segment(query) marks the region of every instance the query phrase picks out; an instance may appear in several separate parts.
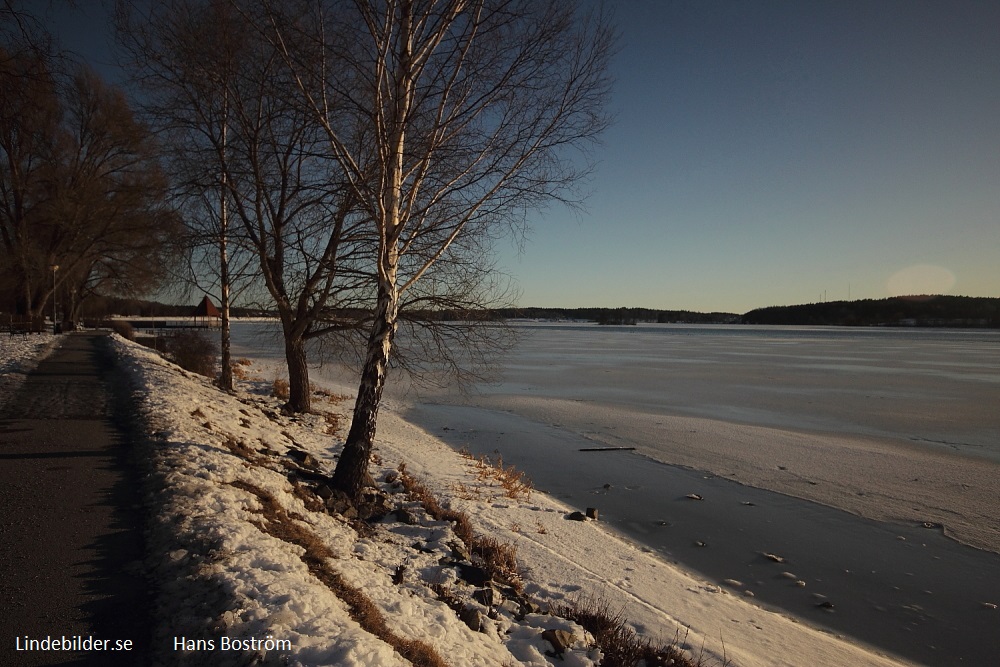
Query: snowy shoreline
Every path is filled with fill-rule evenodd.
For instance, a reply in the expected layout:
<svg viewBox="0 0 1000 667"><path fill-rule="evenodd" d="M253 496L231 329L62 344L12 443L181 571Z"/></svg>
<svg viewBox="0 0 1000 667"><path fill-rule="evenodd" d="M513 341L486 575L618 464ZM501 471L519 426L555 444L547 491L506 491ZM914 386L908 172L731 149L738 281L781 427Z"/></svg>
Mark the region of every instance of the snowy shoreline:
<svg viewBox="0 0 1000 667"><path fill-rule="evenodd" d="M331 563L373 596L396 631L429 639L455 665L549 665L541 626L558 620L536 619L492 633L474 633L443 604L420 594L427 582L415 581L401 587L389 581L402 559L414 557L392 535L405 535L404 527L386 527L388 541L360 537L332 516L309 514L289 490L286 475L242 463L231 449L233 440L259 452L287 450L292 443L329 467L340 441L323 434L324 420L314 415L274 423L273 400L251 395L231 397L219 392L205 380L179 370L140 347L117 339L115 345L133 378L155 437L154 444L163 506L156 519L154 552L163 553L155 568L163 587L159 611L162 641L178 635L196 637L207 630L205 612L212 607L226 609L208 623L232 637L273 637L291 640L293 665L396 665L399 656L355 626L338 600L305 573L295 547L267 536L255 527L259 503L232 486L237 479L267 490L291 511L299 513L339 556ZM527 591L544 604L593 595L625 613L640 636L668 640L678 636L693 656L745 667L772 665L907 665L759 607L720 586L699 580L601 529L599 524L566 521L567 506L536 492L529 500L512 501L485 487L463 499L455 490L475 488L476 478L467 461L442 442L389 411L383 411L379 432L380 474L402 462L451 506L475 517L476 529L517 545L519 561L527 571ZM596 664L582 640L561 664ZM271 380L266 369L262 371L260 386ZM198 664L196 655L179 664ZM425 568L424 576L444 576Z"/></svg>

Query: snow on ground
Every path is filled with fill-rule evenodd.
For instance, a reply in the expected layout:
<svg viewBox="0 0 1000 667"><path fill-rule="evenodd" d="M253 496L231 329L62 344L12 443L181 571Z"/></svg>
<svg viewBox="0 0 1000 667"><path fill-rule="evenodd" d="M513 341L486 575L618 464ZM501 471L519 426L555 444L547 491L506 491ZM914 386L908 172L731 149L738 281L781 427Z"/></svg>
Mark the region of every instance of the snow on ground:
<svg viewBox="0 0 1000 667"><path fill-rule="evenodd" d="M52 348L57 339L53 334L43 333L42 334L16 335L3 334L0 338L0 408L4 405L22 383L27 374L45 357Z"/></svg>
<svg viewBox="0 0 1000 667"><path fill-rule="evenodd" d="M365 594L381 612L394 635L431 644L450 666L564 665L568 667L598 665L602 655L576 623L515 604L516 595L488 607L475 599L456 562L463 560L451 522L434 520L389 480L400 463L438 495L443 505L469 514L477 532L516 546L526 594L541 604L598 598L612 611L622 610L636 632L655 641L674 639L705 666L889 666L902 664L752 604L750 600L684 572L603 529L600 523L566 520L570 508L540 493L510 498L473 461L382 407L373 474L395 505L407 510L366 525L323 510L309 478L332 470L346 428L351 397L315 397L315 408L340 416L339 430L322 413L289 418L279 412L280 401L268 395L273 368L248 378L233 397L218 390L206 379L183 371L147 349L115 336L113 343L129 376L149 433L150 572L159 586L155 653L163 665L251 665L246 651L223 651L223 638L245 640L262 664L373 666L409 664L396 650L355 622L346 603L315 573L319 568ZM560 660L542 631L564 630L573 634L574 642ZM473 631L454 607L479 610L480 632ZM33 353L19 348L12 355Z"/></svg>

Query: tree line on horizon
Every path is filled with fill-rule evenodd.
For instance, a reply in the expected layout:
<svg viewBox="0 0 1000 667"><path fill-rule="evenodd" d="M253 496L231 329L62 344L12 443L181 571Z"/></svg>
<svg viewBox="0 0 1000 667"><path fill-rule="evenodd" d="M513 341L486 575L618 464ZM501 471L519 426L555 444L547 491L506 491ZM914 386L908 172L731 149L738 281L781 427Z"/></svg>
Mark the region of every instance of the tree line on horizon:
<svg viewBox="0 0 1000 667"><path fill-rule="evenodd" d="M1000 328L1000 298L938 295L924 295L850 301L841 301L814 303L791 306L777 306L755 309L741 316L741 323L769 325L896 326L983 328Z"/></svg>
<svg viewBox="0 0 1000 667"><path fill-rule="evenodd" d="M497 308L483 310L473 316L484 323L517 320L572 321L612 325L651 324L749 324L772 325L957 327L963 328L1000 327L1000 298L952 296L939 295L919 297L896 297L874 300L840 301L758 308L741 315L733 313L624 307L558 308L535 307ZM102 315L112 314L147 317L189 317L193 306L161 303L139 299L99 297L94 299L94 311ZM467 311L439 309L418 314L423 320L460 321L471 316ZM277 317L277 311L256 307L232 307L233 317ZM329 316L345 318L358 317L359 313L340 312Z"/></svg>

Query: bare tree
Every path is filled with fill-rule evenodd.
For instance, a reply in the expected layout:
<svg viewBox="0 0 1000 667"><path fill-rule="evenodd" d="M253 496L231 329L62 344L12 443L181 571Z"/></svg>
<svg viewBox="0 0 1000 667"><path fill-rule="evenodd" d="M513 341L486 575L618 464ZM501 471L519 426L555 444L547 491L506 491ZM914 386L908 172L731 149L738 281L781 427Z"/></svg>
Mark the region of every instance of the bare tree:
<svg viewBox="0 0 1000 667"><path fill-rule="evenodd" d="M222 197L215 220L217 230L227 230L216 239L224 261L227 246L254 253L256 274L261 279L281 320L290 389L286 410L305 413L311 406L306 344L310 339L357 325L355 318L330 316L336 304L342 311L367 278L359 268L359 248L372 246L359 243L354 232L361 228L351 190L341 185L337 163L317 149L326 139L313 114L296 102L296 86L275 47L245 20L255 2L231 0L177 0L158 4L137 20L122 11L121 36L132 54L151 101L149 109L176 148L175 173L203 200L206 189L221 188Z"/></svg>
<svg viewBox="0 0 1000 667"><path fill-rule="evenodd" d="M51 291L45 291L44 284L51 286L51 274L46 266L54 263L54 258L44 257L45 247L32 231L42 218L47 196L45 184L52 179L61 117L61 107L55 78L49 68L48 61L29 51L11 55L0 47L0 125L0 232L5 260L2 268L5 291L29 317L40 313Z"/></svg>
<svg viewBox="0 0 1000 667"><path fill-rule="evenodd" d="M368 467L382 394L403 302L439 264L458 256L463 238L492 235L497 227L522 224L527 212L555 200L573 200L573 186L588 169L585 150L609 122L602 111L610 85L606 72L615 37L601 14L581 15L579 4L557 0L359 0L327 3L315 1L310 22L288 20L285 3L267 3L268 32L294 76L302 98L325 130L328 153L335 159L378 240L374 261L373 310L352 424L332 481L356 500L370 481Z"/></svg>
<svg viewBox="0 0 1000 667"><path fill-rule="evenodd" d="M49 206L50 252L60 261L66 296L66 319L76 321L78 307L87 296L100 290L123 295L146 294L161 283L174 259L173 240L181 232L178 214L166 203L167 181L157 159L157 150L148 129L137 121L121 90L107 84L90 68L80 65L65 93L65 115L58 178L50 185L53 195Z"/></svg>
<svg viewBox="0 0 1000 667"><path fill-rule="evenodd" d="M145 86L148 99L146 109L164 139L175 179L176 193L188 214L189 244L218 285L221 320L220 335L221 364L220 387L229 391L233 390L230 314L233 278L228 174L229 150L229 107L230 81L245 43L232 21L232 8L227 0L204 2L176 2L144 6L145 13L138 12L129 2L119 2L116 20L120 40L132 60L129 64ZM200 285L206 276L192 270L190 277L192 283ZM204 261L209 250L215 253L214 261Z"/></svg>
<svg viewBox="0 0 1000 667"><path fill-rule="evenodd" d="M27 315L41 314L57 289L65 293L64 316L75 321L80 303L97 288L129 294L141 294L157 285L170 258L167 239L177 228L175 215L165 206L165 182L147 129L137 122L121 91L103 82L94 72L80 65L63 86L47 69L47 62L29 50L5 61L0 73L5 92L0 119L0 232L5 272L4 283L17 286L17 302Z"/></svg>

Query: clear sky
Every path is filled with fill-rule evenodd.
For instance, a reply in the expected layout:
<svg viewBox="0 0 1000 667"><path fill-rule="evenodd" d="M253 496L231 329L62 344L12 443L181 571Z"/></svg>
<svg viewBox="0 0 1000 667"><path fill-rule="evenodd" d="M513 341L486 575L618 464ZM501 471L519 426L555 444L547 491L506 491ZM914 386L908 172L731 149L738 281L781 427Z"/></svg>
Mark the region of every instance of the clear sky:
<svg viewBox="0 0 1000 667"><path fill-rule="evenodd" d="M1000 3L995 0L623 0L612 2L622 39L613 67L616 82L611 107L616 121L594 154L598 161L583 214L556 207L531 216L527 242L518 250L513 243L500 242L501 263L521 286L520 306L623 306L740 312L763 306L922 293L1000 296ZM79 8L52 18L69 47L96 54L90 23L99 23L100 3L82 1Z"/></svg>
<svg viewBox="0 0 1000 667"><path fill-rule="evenodd" d="M630 306L744 312L755 307L841 299L880 298L896 294L935 293L1000 297L1000 2L892 0L690 1L625 0L614 4L622 36L613 103L616 123L606 136L584 215L554 209L532 218L532 232L521 253L505 251L506 266L521 284L523 306Z"/></svg>

